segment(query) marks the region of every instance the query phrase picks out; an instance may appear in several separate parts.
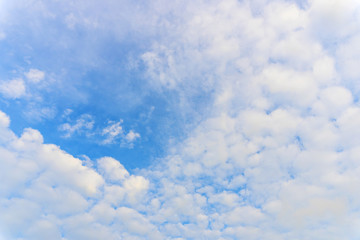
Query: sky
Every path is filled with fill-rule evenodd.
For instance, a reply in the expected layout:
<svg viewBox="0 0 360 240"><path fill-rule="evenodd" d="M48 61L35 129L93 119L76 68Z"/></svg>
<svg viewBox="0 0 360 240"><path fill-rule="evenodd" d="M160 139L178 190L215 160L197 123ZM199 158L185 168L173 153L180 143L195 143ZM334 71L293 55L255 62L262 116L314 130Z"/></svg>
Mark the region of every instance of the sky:
<svg viewBox="0 0 360 240"><path fill-rule="evenodd" d="M256 240L354 240L360 237L360 77L360 2L355 0L173 0L101 0L0 0L0 240L33 240L43 239L66 240L208 239L221 240L239 239Z"/></svg>

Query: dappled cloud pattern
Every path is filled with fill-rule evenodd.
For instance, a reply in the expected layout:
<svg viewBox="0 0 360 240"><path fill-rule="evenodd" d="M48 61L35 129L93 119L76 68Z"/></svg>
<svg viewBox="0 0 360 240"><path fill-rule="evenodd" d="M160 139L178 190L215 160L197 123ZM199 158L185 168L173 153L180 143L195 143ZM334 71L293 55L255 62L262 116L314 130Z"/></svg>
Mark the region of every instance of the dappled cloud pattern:
<svg viewBox="0 0 360 240"><path fill-rule="evenodd" d="M360 4L355 1L326 0L292 1L212 1L168 1L157 0L147 4L147 9L126 1L121 17L129 26L121 25L116 10L120 8L114 1L104 1L102 8L93 10L94 1L73 3L74 12L63 16L68 28L101 28L105 26L121 41L126 31L150 36L150 45L136 57L145 65L143 70L150 89L158 94L171 90L181 97L176 110L194 114L190 109L197 105L197 97L205 95L209 111L179 140L170 145L166 156L150 166L130 172L117 160L108 156L93 160L92 166L62 150L60 146L44 143L42 133L27 127L19 137L10 129L10 118L4 112L0 113L0 239L222 239L263 239L268 240L295 239L358 239L360 226L360 193L360 135L359 76L360 50L357 46L360 38ZM131 130L124 134L119 122L112 122L103 132L107 137L103 144L113 142L119 134L130 142L140 138L140 134ZM25 91L22 80L0 81L0 93L6 98L21 98ZM71 125L63 125L63 129L72 134L88 125L91 130L91 118L85 115L86 119ZM36 70L29 70L27 77L33 82L41 82L46 75ZM46 3L41 1L45 12ZM105 25L112 21L117 24Z"/></svg>

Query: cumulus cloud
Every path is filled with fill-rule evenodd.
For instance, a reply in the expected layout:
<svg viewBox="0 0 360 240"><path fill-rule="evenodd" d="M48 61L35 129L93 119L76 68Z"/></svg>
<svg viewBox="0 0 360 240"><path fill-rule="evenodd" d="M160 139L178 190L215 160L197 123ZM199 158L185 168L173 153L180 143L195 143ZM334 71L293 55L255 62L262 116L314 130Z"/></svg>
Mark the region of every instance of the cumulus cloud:
<svg viewBox="0 0 360 240"><path fill-rule="evenodd" d="M182 86L195 86L185 81L197 78L200 89L205 83L216 91L212 116L202 122L178 148L177 154L166 159L166 167L151 173L169 179L172 183L161 183L159 188L164 188L163 199L176 199L175 189L183 187L179 195L193 211L189 214L185 209L173 210L182 203L164 204L160 211L165 223L164 230L173 237L197 238L199 232L210 239L225 238L267 239L340 238L346 236L350 238L356 235L356 224L344 225L353 221L354 205L349 203L350 195L346 195L338 183L353 174L344 165L351 164L342 157L352 151L356 144L345 140L350 133L349 129L356 129L353 120L358 119L353 95L358 93L346 87L347 73L335 68L338 60L334 54L326 51L327 45L312 32L318 23L313 21L317 1L311 2L310 7L301 9L294 3L276 1L260 5L228 1L212 6L203 6L196 17L186 19L181 32L193 33L181 35L175 42L170 38L165 47L156 47L142 58L149 64L149 76L165 87L183 90ZM340 25L345 24L347 16L336 4L331 7L343 20L339 21ZM207 216L204 225L211 226L212 232L206 227L201 230L196 214ZM198 193L206 199L206 204L194 201ZM191 72L192 66L200 62L205 63L198 68L198 72ZM208 66L214 67L205 71L204 77L198 77L198 73ZM177 216L170 219L176 223L183 222L180 227L168 220L176 211ZM226 27L211 33L218 26L232 26L228 32ZM320 229L332 229L332 236ZM231 46L230 52L218 46ZM196 53L195 57L191 61L187 58ZM345 8L352 11L348 3ZM196 226L197 232L191 227Z"/></svg>
<svg viewBox="0 0 360 240"><path fill-rule="evenodd" d="M0 138L1 165L1 181L8 183L0 186L0 208L2 213L0 217L0 228L2 233L7 239L11 239L15 236L25 239L40 239L48 236L54 239L98 239L104 237L111 239L119 239L127 236L135 238L154 235L153 239L159 239L160 234L152 224L138 211L131 207L140 201L149 188L149 181L143 177L129 174L117 160L107 157L98 160L97 169L86 167L80 159L75 158L63 151L57 146L43 143L43 137L36 129L25 129L22 135L18 137L8 129L8 117L0 111L1 118L3 123L0 128L1 136L7 136L6 139ZM114 224L109 228L110 222Z"/></svg>

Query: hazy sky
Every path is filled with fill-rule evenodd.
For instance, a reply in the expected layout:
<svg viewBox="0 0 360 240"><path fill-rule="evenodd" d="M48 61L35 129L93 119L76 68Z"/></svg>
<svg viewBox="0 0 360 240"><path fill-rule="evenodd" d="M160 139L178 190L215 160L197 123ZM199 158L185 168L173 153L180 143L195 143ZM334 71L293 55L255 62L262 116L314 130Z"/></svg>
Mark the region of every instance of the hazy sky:
<svg viewBox="0 0 360 240"><path fill-rule="evenodd" d="M0 0L0 240L96 240L175 239L318 240L360 239L360 2L355 0L201 0L183 1L150 0Z"/></svg>

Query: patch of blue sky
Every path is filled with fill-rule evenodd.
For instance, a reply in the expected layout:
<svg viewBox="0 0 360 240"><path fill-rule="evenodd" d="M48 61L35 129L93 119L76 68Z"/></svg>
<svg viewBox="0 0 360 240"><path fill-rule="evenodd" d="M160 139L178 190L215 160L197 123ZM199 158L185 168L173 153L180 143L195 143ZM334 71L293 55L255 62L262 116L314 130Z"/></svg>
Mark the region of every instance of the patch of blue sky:
<svg viewBox="0 0 360 240"><path fill-rule="evenodd" d="M32 127L41 131L46 141L57 144L70 153L75 155L88 154L90 158L95 158L108 155L121 159L122 163L129 169L149 165L151 156L161 156L162 149L169 137L181 134L181 124L176 119L175 115L179 114L174 106L178 101L172 93L158 92L153 90L144 76L144 67L142 62L131 63L132 57L137 58L149 44L148 39L141 39L130 34L119 42L113 34L101 29L88 29L84 27L77 27L70 29L57 18L45 18L24 14L20 11L14 11L14 16L19 16L8 30L6 39L1 42L0 49L1 55L6 57L0 59L1 73L2 79L25 78L23 74L33 67L45 72L48 85L42 89L32 86L27 91L41 99L2 99L0 107L12 117L12 128L18 135L26 127ZM62 139L57 127L65 122L61 117L67 108L73 111L71 117L75 119L84 113L93 116L98 130L105 127L108 121L116 121L123 120L124 128L136 129L141 136L132 148L119 146L119 142L105 146L98 143L101 140L75 133L71 138ZM41 109L47 108L51 113L41 115ZM31 112L36 112L36 116L32 116Z"/></svg>
<svg viewBox="0 0 360 240"><path fill-rule="evenodd" d="M175 138L183 135L182 128L185 124L191 122L195 111L198 115L207 99L207 95L202 93L195 95L192 104L196 102L201 106L191 112L178 111L178 96L176 92L166 91L160 92L152 90L144 76L144 68L140 61L136 67L129 67L130 56L137 55L141 52L130 40L124 43L119 43L109 37L91 45L96 49L89 49L82 44L93 36L97 37L96 33L90 34L83 39L69 40L71 47L50 49L39 40L32 40L28 35L35 34L25 31L22 40L13 41L12 34L4 42L1 49L13 57L0 60L1 66L6 74L2 79L24 78L24 73L34 67L46 72L46 80L51 82L45 90L29 89L33 94L37 94L41 100L23 99L2 99L0 107L12 117L12 128L19 135L25 127L34 127L43 133L45 141L60 145L63 149L76 156L86 154L93 159L106 155L117 158L129 169L147 166L155 158L162 156L164 147L170 137ZM101 141L92 137L87 138L84 134L75 134L70 138L63 139L57 127L65 122L61 117L66 109L72 109L71 117L75 120L82 114L89 114L93 116L98 130L105 127L107 122L123 120L125 128L137 130L142 137L131 147L120 147L119 142L105 146L98 143ZM49 114L40 115L43 108L53 111ZM26 44L31 45L31 51L27 48L22 49L17 47ZM82 56L82 52L86 52L84 59L75 59ZM23 56L28 56L29 62L24 61ZM32 111L36 112L36 116L31 116ZM97 56L91 56L92 52ZM90 61L84 65L84 61Z"/></svg>

